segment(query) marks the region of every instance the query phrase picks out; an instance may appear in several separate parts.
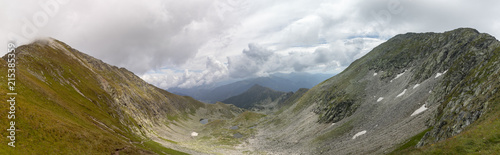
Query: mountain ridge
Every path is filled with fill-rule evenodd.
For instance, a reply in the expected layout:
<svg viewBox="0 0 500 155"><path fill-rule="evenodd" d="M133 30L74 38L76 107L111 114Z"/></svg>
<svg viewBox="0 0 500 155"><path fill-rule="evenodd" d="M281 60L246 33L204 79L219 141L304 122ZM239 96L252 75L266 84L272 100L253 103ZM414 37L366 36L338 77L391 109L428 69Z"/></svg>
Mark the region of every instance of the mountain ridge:
<svg viewBox="0 0 500 155"><path fill-rule="evenodd" d="M187 89L181 88L171 88L167 89L167 90L179 95L190 96L201 101L208 103L214 103L218 101L222 101L230 97L235 96L244 92L250 88L255 84L257 84L276 90L285 92L296 91L301 88L310 88L331 76L327 74L319 74L297 73L284 74L282 73L271 74L269 77L264 77L252 78L231 83L211 88L206 88L202 86Z"/></svg>
<svg viewBox="0 0 500 155"><path fill-rule="evenodd" d="M154 128L165 128L166 123L197 116L205 117L211 114L197 112L201 109L210 109L219 110L224 117L233 117L240 111L228 105L219 104L207 105L191 98L175 95L151 85L145 82L128 70L109 65L99 60L80 52L57 40L50 38L36 41L16 48L16 72L18 111L17 123L16 127L20 130L17 138L22 140L17 143L18 148L16 150L0 147L0 154L20 154L42 152L64 154L75 152L94 154L106 154L118 152L137 154L183 154L181 152L163 147L158 143L150 139L151 135L160 134ZM33 147L29 146L32 141L40 141L41 143ZM7 67L6 61L2 61L2 69ZM2 128L7 124L1 123ZM189 151L180 147L175 148ZM48 134L35 134L40 132ZM6 91L1 89L2 94ZM6 138L0 141L5 142ZM6 55L2 58L6 60ZM6 80L4 76L1 80ZM1 83L5 87L6 83ZM6 109L2 104L2 109Z"/></svg>
<svg viewBox="0 0 500 155"><path fill-rule="evenodd" d="M264 87L258 84L256 84L250 88L246 91L238 95L229 98L221 102L234 105L241 108L258 110L262 110L266 109L272 111L276 108L277 109L283 101L287 100L294 92L283 92L274 90L270 88Z"/></svg>
<svg viewBox="0 0 500 155"><path fill-rule="evenodd" d="M383 43L361 58L356 60L342 72L312 88L295 103L278 115L269 117L266 122L267 128L262 128L262 133L256 139L272 137L276 141L291 143L291 145L284 145L272 143L263 143L260 149L284 153L301 152L307 152L313 154L347 154L386 153L392 151L402 143L416 135L422 135L413 139L420 143L409 144L405 149L411 148L418 150L417 146L426 146L457 135L476 120L485 109L485 105L499 99L500 94L496 91L500 86L496 78L500 69L498 59L500 48L499 41L491 36L469 28L460 28L442 33L410 33L398 35ZM479 94L486 94L481 97L476 98L470 95L459 95L471 90ZM464 107L456 102L469 101L468 106ZM468 82L476 82L479 87L469 87ZM449 104L451 100L456 100L453 104ZM286 135L296 135L291 137ZM310 147L315 149L306 149Z"/></svg>
<svg viewBox="0 0 500 155"><path fill-rule="evenodd" d="M500 43L496 38L469 28L460 28L442 33L410 33L398 35L381 44L364 56L356 60L342 72L309 89L300 89L283 100L273 113L254 112L241 109L233 105L224 103L206 104L187 96L179 96L148 84L128 70L110 65L74 49L62 42L53 39L39 40L31 44L21 46L16 49L16 84L18 108L16 112L17 146L15 150L4 145L0 146L0 154L108 154L112 153L135 154L237 154L249 153L262 154L419 154L445 154L474 153L497 154L500 149L500 105ZM256 85L253 92L264 92L270 90ZM6 69L7 61L0 61L0 67ZM0 109L8 109L7 104L0 104ZM0 128L7 128L7 124L1 123ZM0 142L5 144L8 139L3 138ZM8 93L5 89L0 89L0 93ZM0 76L5 82L8 77ZM0 83L5 88L7 83Z"/></svg>

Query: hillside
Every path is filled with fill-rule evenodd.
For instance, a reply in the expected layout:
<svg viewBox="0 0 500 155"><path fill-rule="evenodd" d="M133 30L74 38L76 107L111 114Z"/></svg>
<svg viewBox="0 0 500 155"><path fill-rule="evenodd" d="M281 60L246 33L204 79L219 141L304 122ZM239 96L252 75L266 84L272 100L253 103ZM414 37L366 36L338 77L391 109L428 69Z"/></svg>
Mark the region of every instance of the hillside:
<svg viewBox="0 0 500 155"><path fill-rule="evenodd" d="M42 39L28 45L21 46L16 49L16 95L17 108L15 121L17 134L16 148L12 148L7 145L0 145L0 154L108 154L118 152L130 154L167 154L180 152L162 147L154 138L162 137L166 139L171 137L154 130L158 128L166 129L168 124L181 120L188 120L192 117L207 117L218 115L233 117L240 112L236 107L221 104L209 105L199 102L189 97L178 96L153 86L145 82L128 70L109 65L99 60L78 51L59 41L52 39ZM1 82L0 93L7 94L7 82ZM0 61L2 70L7 70L7 56L3 56L4 61ZM1 104L2 113L7 113L7 104ZM207 114L207 109L220 111L216 114ZM0 128L8 129L8 124L2 121ZM8 138L1 138L0 143L7 144ZM1 76L2 81L7 81L7 76ZM174 125L168 125L170 129L175 130ZM1 132L2 136L6 137L7 132ZM189 131L186 131L185 137L189 137ZM172 131L164 130L168 133Z"/></svg>
<svg viewBox="0 0 500 155"><path fill-rule="evenodd" d="M467 28L462 28L442 33L409 33L396 36L375 48L366 55L352 63L346 70L314 87L288 109L276 116L268 116L255 141L259 149L277 153L307 152L304 154L364 154L368 153L383 154L393 151L411 150L426 151L415 147L438 143L433 148L435 152L447 153L470 151L499 152L498 123L498 109L499 97L500 47L500 42L490 35ZM473 137L484 140L475 140L468 145L461 146ZM447 145L440 145L443 140L453 144L450 150ZM452 142L449 138L464 140L463 142ZM268 142L263 139L273 139ZM476 125L482 126L477 129ZM465 131L466 135L460 134ZM483 137L494 137L489 139Z"/></svg>

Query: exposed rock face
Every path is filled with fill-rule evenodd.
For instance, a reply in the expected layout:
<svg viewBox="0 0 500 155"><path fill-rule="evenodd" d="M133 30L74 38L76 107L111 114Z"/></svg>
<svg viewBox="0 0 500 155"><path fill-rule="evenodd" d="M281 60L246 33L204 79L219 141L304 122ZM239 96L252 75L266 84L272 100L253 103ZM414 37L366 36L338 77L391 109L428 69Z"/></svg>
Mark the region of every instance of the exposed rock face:
<svg viewBox="0 0 500 155"><path fill-rule="evenodd" d="M409 33L395 36L353 63L341 73L321 83L310 90L288 110L272 119L269 123L276 126L277 130L265 130L270 133L261 135L272 137L281 142L288 142L293 146L266 144L270 146L261 148L277 151L289 149L284 153L290 153L296 151L317 154L341 154L386 153L407 139L427 129L432 128L422 139L419 145L437 142L458 134L466 127L488 112L488 105L493 103L498 98L500 61L500 42L491 36L466 27L442 33ZM366 131L363 135L354 139L353 135L362 131ZM294 136L290 138L281 133L285 131ZM319 115L317 119L310 118L311 113ZM320 143L311 146L311 142ZM282 121L288 119L294 121ZM311 121L321 124L310 123ZM311 147L316 149L306 149Z"/></svg>
<svg viewBox="0 0 500 155"><path fill-rule="evenodd" d="M408 71L414 73L408 83L417 84L429 78L443 78L434 89L433 94L426 102L430 106L439 104L439 109L434 118L429 125L435 128L423 138L421 145L432 138L434 142L456 135L465 127L480 117L486 110L487 106L498 88L498 78L496 78L499 69L497 56L500 51L500 43L493 37L487 34L480 33L473 29L463 28L441 34L435 33L416 34L412 33L396 36L373 50L371 53L351 65L356 66L362 61L366 62L364 67L368 67L376 72L384 71L380 78L386 81L396 78L400 74ZM336 122L352 114L352 111L357 109L351 107L357 100L345 99L352 95L359 99L363 94L361 90L345 93L337 88L336 93L332 93L322 102L331 102L329 108L324 108L319 122Z"/></svg>
<svg viewBox="0 0 500 155"><path fill-rule="evenodd" d="M461 43L451 47L458 50L446 51L448 59L451 59L455 61L449 61L447 65L450 66L442 82L438 85L434 91L435 95L431 98L430 103L440 104L438 110L434 117L428 123L433 129L425 135L418 145L421 146L430 143L436 142L459 134L463 129L475 121L485 113L488 112L488 108L489 104L495 104L494 100L498 98L498 89L500 89L500 80L499 76L500 68L500 43L492 36L485 34L480 34L476 31L465 29L470 33L454 34L455 37L464 39L457 41Z"/></svg>
<svg viewBox="0 0 500 155"><path fill-rule="evenodd" d="M346 117L351 116L354 111L356 110L358 105L353 105L355 104L355 100L347 96L346 95L344 91L338 91L334 93L336 94L328 94L324 96L326 97L324 101L326 101L330 102L329 105L324 104L318 107L324 107L326 108L314 110L316 113L321 114L319 121L319 122L326 123L331 122L335 123L341 120ZM325 111L322 113L320 112Z"/></svg>

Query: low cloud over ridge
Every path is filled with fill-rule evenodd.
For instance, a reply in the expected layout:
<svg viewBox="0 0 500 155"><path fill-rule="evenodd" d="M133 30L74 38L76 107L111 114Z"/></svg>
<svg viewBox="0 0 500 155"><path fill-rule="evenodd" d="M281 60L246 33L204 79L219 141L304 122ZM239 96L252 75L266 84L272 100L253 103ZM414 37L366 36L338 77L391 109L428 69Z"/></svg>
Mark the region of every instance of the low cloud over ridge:
<svg viewBox="0 0 500 155"><path fill-rule="evenodd" d="M497 16L500 12L496 6L500 6L500 1L488 0L478 2L472 1L427 0L420 1L402 0L379 0L375 1L345 0L325 1L321 0L305 1L223 0L208 1L200 0L172 1L152 0L147 2L135 0L113 0L107 1L89 0L85 1L67 0L51 0L31 1L27 0L9 1L3 0L0 10L6 12L0 15L0 19L6 23L1 25L0 33L4 36L15 34L28 40L20 43L26 43L39 37L52 37L60 40L83 52L87 53L108 63L129 69L147 81L162 88L175 87L190 87L232 79L267 75L277 72L323 72L332 73L339 72L354 60L365 54L372 48L396 34L411 32L440 32L462 27L472 27L495 36L500 36L500 20ZM2 48L10 38L2 37ZM31 28L29 36L22 32L27 28Z"/></svg>

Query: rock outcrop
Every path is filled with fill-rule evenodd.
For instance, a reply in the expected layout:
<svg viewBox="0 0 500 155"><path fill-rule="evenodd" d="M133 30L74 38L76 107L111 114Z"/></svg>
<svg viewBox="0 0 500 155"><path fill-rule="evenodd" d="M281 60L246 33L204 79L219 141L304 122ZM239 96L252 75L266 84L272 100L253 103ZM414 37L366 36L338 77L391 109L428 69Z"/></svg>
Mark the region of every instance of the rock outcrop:
<svg viewBox="0 0 500 155"><path fill-rule="evenodd" d="M321 83L310 90L288 109L276 116L270 118L269 125L277 130L266 129L262 137L273 138L277 141L289 143L289 145L267 143L260 149L268 149L272 152L290 153L295 152L305 152L315 154L349 154L386 153L391 151L411 138L420 140L418 146L437 142L459 134L489 111L490 106L499 101L500 42L490 35L468 28L460 28L455 30L442 33L410 33L398 35L383 43L361 58L355 61L341 73ZM360 131L364 131L362 135L354 138ZM421 135L424 137L412 137L416 135ZM314 113L318 118L311 117Z"/></svg>

